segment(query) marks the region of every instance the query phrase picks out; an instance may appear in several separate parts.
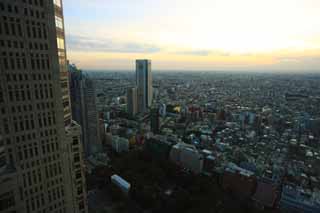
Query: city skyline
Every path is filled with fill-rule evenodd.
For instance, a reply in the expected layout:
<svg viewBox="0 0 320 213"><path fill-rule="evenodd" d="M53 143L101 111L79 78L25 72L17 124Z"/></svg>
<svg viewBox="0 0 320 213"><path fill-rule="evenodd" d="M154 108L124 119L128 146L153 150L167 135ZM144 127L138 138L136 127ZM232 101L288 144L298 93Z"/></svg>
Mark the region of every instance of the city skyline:
<svg viewBox="0 0 320 213"><path fill-rule="evenodd" d="M320 4L313 0L240 0L124 0L120 1L112 0L0 0L0 196L0 213L129 213L154 212L179 213L185 212L254 213L320 213L320 71L320 23L318 23Z"/></svg>
<svg viewBox="0 0 320 213"><path fill-rule="evenodd" d="M70 60L86 70L123 70L134 69L134 59L139 58L149 58L154 61L154 70L275 70L316 71L320 64L320 27L318 11L320 7L320 2L312 0L279 1L254 1L250 0L240 1L210 1L206 0L196 1L126 1L108 1L108 5L102 1L96 0L90 2L70 0L64 2L67 40L68 56ZM73 7L76 2L77 7Z"/></svg>

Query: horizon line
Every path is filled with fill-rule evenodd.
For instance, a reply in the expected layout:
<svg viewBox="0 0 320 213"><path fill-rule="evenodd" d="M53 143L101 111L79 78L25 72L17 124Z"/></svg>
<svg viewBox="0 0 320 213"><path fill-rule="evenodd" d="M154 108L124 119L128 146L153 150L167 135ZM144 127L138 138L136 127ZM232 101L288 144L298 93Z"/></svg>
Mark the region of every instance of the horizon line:
<svg viewBox="0 0 320 213"><path fill-rule="evenodd" d="M320 69L318 70L259 70L244 70L246 69L240 70L221 70L223 69L215 70L204 70L198 69L200 70L194 69L154 69L151 71L156 72L200 72L204 73L209 72L248 72L253 73L251 72L260 73L271 73L275 72L282 73L290 73L309 74L320 74ZM133 72L136 70L134 69L86 69L78 68L82 70L82 71L89 72Z"/></svg>

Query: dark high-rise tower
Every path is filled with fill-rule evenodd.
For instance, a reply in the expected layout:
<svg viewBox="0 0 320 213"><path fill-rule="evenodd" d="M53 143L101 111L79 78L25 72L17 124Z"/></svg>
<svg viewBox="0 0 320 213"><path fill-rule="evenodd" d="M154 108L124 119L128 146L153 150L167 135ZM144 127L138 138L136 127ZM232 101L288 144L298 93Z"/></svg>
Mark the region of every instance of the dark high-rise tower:
<svg viewBox="0 0 320 213"><path fill-rule="evenodd" d="M85 182L83 169L82 148L80 140L80 126L73 121L71 115L65 45L63 13L61 0L0 0L0 124L0 212L87 212Z"/></svg>
<svg viewBox="0 0 320 213"><path fill-rule="evenodd" d="M96 96L95 87L93 81L74 65L70 65L68 66L70 77L69 76L70 84L71 99L72 109L72 118L76 121L81 125L82 132L82 136L81 136L84 148L85 153L87 156L101 151L102 147L100 136L100 129L98 123L98 115L96 105Z"/></svg>
<svg viewBox="0 0 320 213"><path fill-rule="evenodd" d="M136 80L138 99L138 110L141 114L147 111L148 107L150 107L152 103L152 99L153 95L152 90L152 82L151 65L151 61L149 60L136 60Z"/></svg>
<svg viewBox="0 0 320 213"><path fill-rule="evenodd" d="M132 87L127 89L127 106L128 112L130 116L135 116L138 111L138 104L137 93L137 89L136 87Z"/></svg>

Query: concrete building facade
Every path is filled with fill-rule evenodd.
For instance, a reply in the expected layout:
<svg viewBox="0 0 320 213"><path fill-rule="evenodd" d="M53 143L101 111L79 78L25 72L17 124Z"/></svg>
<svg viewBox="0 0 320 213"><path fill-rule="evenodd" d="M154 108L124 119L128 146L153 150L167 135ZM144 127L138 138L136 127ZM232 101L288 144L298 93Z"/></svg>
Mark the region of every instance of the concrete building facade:
<svg viewBox="0 0 320 213"><path fill-rule="evenodd" d="M81 149L72 149L73 137L80 139L80 127L72 121L67 70L62 1L58 0L19 1L5 0L0 0L1 19L0 24L0 44L1 48L0 67L0 197L0 212L87 212L86 192L85 188L81 154ZM80 167L76 168L73 162L74 155L79 155L79 161ZM81 171L77 176L73 173L77 171ZM74 193L76 188L83 189Z"/></svg>

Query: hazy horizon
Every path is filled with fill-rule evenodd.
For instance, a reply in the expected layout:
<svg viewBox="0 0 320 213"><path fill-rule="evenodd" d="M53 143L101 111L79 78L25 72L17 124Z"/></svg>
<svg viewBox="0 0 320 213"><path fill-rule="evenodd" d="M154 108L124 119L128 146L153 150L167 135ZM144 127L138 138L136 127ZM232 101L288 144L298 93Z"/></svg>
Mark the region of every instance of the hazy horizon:
<svg viewBox="0 0 320 213"><path fill-rule="evenodd" d="M251 73L256 74L254 73L261 74L265 73L268 74L315 74L320 75L320 70L306 70L302 71L296 70L297 71L291 70L193 70L165 69L153 69L152 72L155 73L170 73L168 72L177 73L191 73L195 72L204 73ZM87 72L118 72L122 73L131 72L135 73L135 69L83 69L81 68L82 71Z"/></svg>

